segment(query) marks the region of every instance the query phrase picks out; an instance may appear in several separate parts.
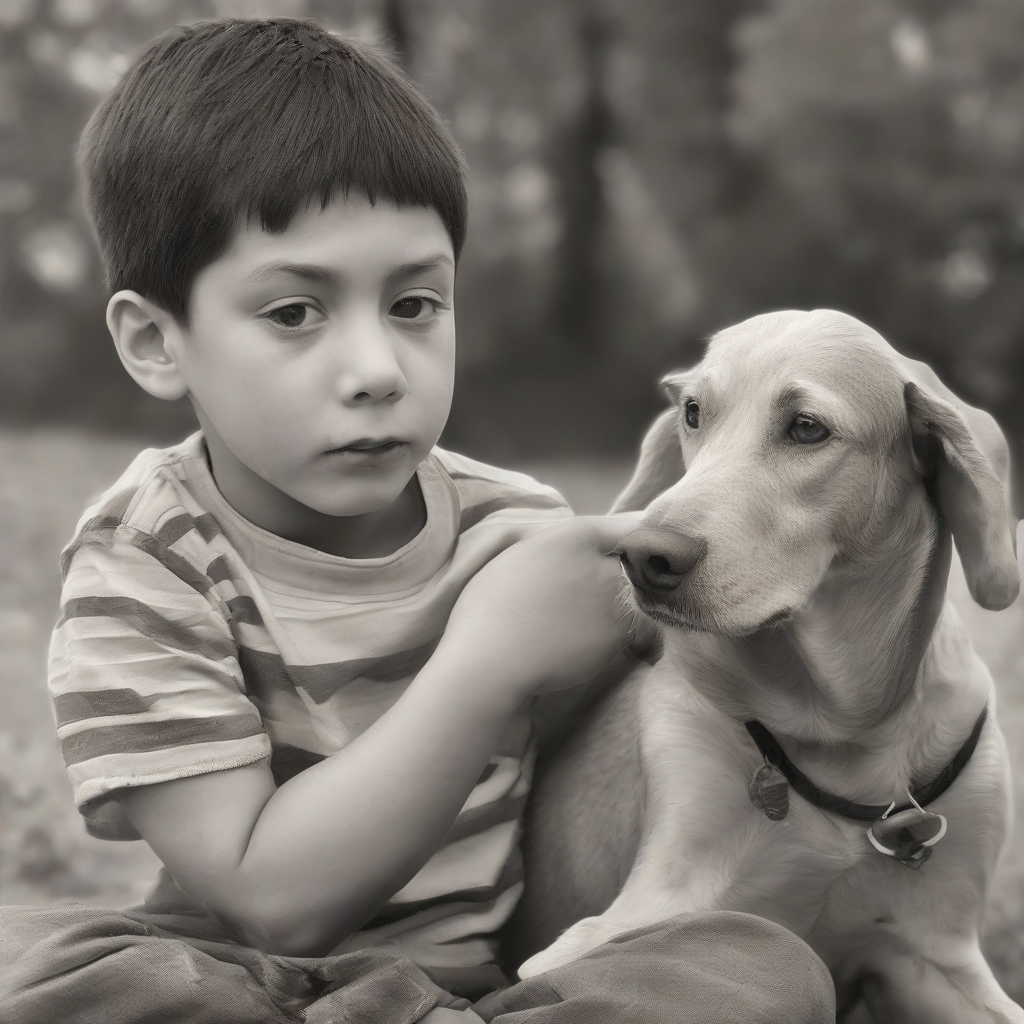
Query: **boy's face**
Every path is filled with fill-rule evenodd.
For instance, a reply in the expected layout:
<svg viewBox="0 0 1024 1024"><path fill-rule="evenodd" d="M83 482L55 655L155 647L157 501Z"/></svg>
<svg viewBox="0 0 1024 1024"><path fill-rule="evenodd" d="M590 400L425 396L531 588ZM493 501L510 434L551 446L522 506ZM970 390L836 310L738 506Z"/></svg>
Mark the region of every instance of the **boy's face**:
<svg viewBox="0 0 1024 1024"><path fill-rule="evenodd" d="M453 391L455 328L452 306L455 268L451 241L436 210L420 207L398 207L385 201L372 205L354 190L321 210L318 202L296 215L286 231L275 235L254 227L240 229L227 252L197 275L190 300L191 321L174 356L207 437L215 474L248 488L252 501L286 506L290 500L329 516L355 516L386 509L402 494L418 466L437 441L448 416Z"/></svg>

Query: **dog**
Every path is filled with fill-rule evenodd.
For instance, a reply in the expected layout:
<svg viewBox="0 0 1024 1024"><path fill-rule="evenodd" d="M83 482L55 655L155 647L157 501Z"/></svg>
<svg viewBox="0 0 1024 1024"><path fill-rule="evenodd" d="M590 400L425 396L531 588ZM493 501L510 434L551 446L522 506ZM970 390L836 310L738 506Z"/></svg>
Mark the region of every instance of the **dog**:
<svg viewBox="0 0 1024 1024"><path fill-rule="evenodd" d="M974 599L987 609L1004 609L1018 596L1019 578L1008 499L1009 456L995 420L957 399L925 364L898 355L877 332L842 312L769 312L717 334L699 365L662 381L672 404L647 433L634 476L612 510L647 510L619 550L636 611L662 629L663 655L652 667L641 667L599 704L562 747L536 789L527 838L527 888L519 914L519 949L542 949L518 968L528 978L580 957L615 935L689 911L742 910L782 924L806 940L833 972L839 1019L867 1010L875 1021L899 1024L1024 1023L1024 1012L1001 990L980 951L978 933L986 895L1011 818L1009 762L994 712L993 681L944 595L953 541Z"/></svg>

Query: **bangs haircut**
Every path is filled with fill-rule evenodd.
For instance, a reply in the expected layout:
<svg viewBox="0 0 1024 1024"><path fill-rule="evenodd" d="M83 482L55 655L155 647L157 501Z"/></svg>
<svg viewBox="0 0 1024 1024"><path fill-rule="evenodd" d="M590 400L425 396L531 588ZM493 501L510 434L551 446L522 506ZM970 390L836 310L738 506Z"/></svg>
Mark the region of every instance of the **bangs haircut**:
<svg viewBox="0 0 1024 1024"><path fill-rule="evenodd" d="M355 187L371 201L434 208L450 235L457 260L465 238L468 211L462 152L433 108L383 52L372 46L341 39L312 22L290 19L231 19L174 28L154 41L95 112L84 132L78 153L86 200L111 290L134 289L187 326L189 297L196 274L223 254L240 226L257 223L267 232L282 233L299 210L316 201L323 208Z"/></svg>

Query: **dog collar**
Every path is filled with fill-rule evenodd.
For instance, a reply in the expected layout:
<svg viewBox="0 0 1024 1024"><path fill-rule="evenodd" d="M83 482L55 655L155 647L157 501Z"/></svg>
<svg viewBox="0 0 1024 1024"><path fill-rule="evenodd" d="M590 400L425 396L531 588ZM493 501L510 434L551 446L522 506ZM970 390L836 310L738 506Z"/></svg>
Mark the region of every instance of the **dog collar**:
<svg viewBox="0 0 1024 1024"><path fill-rule="evenodd" d="M874 822L915 808L919 810L941 796L954 782L970 759L977 745L988 711L987 702L978 717L968 738L943 770L928 784L908 790L909 802L898 806L861 804L827 792L818 787L792 763L778 742L765 726L756 719L744 723L766 762L758 769L751 784L751 798L758 807L755 790L762 801L760 805L770 819L779 820L788 812L788 797L782 789L786 782L798 794L815 806L854 820ZM783 776L784 782L771 769Z"/></svg>

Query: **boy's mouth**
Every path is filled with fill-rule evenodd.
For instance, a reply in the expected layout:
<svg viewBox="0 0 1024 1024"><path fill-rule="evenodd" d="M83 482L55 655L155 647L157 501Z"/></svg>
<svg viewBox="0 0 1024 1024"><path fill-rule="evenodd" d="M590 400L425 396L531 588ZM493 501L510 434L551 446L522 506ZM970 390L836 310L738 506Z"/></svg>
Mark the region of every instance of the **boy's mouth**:
<svg viewBox="0 0 1024 1024"><path fill-rule="evenodd" d="M363 438L333 450L336 451L376 451L384 449L388 449L405 444L397 438L385 438L381 439Z"/></svg>
<svg viewBox="0 0 1024 1024"><path fill-rule="evenodd" d="M393 438L360 438L346 445L329 450L324 454L351 464L370 465L393 461L402 457L409 446L407 442Z"/></svg>

